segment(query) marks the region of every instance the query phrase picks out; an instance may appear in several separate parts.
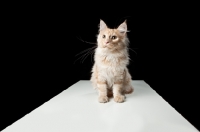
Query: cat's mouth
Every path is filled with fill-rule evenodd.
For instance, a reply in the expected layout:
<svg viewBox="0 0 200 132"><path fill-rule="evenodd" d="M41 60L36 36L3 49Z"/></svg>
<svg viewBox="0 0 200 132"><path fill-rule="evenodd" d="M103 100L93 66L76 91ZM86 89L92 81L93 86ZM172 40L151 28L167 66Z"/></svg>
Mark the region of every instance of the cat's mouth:
<svg viewBox="0 0 200 132"><path fill-rule="evenodd" d="M108 44L103 47L110 49L113 49L115 47L111 44Z"/></svg>

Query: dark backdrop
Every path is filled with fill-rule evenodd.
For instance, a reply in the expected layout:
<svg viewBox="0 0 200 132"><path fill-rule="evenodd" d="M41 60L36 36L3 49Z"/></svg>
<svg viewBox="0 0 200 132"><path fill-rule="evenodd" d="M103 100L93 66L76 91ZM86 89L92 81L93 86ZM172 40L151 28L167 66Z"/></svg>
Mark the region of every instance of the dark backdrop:
<svg viewBox="0 0 200 132"><path fill-rule="evenodd" d="M1 100L1 122L5 123L2 128L3 129L41 105L73 84L80 80L89 80L93 61L89 55L86 59L77 59L83 54L75 56L85 49L93 47L94 45L82 41L96 43L96 36L98 32L98 26L100 19L104 20L108 27L113 28L117 26L126 19L129 31L128 36L130 40L130 48L133 50L129 50L131 59L129 67L130 72L134 80L143 80L147 83L159 94L174 108L191 123L197 128L198 126L196 119L200 116L197 109L198 87L195 75L197 72L197 51L193 44L193 27L195 19L192 15L188 13L188 9L178 6L153 6L153 3L150 7L148 4L139 6L126 4L126 8L119 7L115 10L110 7L85 7L80 4L71 6L67 4L59 4L58 5L44 3L43 5L39 4L35 6L28 6L24 8L9 12L9 16L4 20L7 28L5 32L7 40L3 49L5 52L2 57L3 63L3 81L7 85L2 85Z"/></svg>

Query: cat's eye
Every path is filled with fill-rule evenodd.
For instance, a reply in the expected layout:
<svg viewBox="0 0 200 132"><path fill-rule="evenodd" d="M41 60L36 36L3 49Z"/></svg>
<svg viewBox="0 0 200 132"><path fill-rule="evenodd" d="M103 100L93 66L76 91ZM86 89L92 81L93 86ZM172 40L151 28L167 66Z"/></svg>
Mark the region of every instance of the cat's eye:
<svg viewBox="0 0 200 132"><path fill-rule="evenodd" d="M102 38L105 38L107 36L103 35Z"/></svg>
<svg viewBox="0 0 200 132"><path fill-rule="evenodd" d="M117 37L116 36L112 36L111 39L116 39Z"/></svg>

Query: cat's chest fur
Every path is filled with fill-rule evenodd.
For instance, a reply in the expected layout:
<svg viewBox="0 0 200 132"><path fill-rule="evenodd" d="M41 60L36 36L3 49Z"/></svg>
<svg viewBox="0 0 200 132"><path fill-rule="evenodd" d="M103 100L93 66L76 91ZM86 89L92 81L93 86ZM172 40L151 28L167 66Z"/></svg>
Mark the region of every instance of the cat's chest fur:
<svg viewBox="0 0 200 132"><path fill-rule="evenodd" d="M102 65L106 65L104 66L110 67L122 65L121 62L124 60L122 59L126 57L120 56L118 56L114 54L110 54L108 55L100 55L99 57L99 61L101 64Z"/></svg>
<svg viewBox="0 0 200 132"><path fill-rule="evenodd" d="M114 53L105 53L101 51L98 52L97 50L96 58L96 62L99 68L110 70L109 69L111 70L116 69L114 70L120 69L118 70L123 69L124 69L128 63L128 57L125 51L118 52Z"/></svg>

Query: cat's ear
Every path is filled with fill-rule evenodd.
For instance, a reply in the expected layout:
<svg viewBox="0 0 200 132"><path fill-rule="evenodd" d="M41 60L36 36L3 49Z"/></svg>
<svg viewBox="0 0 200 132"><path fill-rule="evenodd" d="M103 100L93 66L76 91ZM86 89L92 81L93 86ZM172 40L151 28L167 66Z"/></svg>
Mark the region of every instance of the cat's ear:
<svg viewBox="0 0 200 132"><path fill-rule="evenodd" d="M100 31L106 28L107 28L107 26L104 21L100 19L99 30Z"/></svg>
<svg viewBox="0 0 200 132"><path fill-rule="evenodd" d="M127 32L127 28L126 19L123 23L118 26L117 30L123 35Z"/></svg>

